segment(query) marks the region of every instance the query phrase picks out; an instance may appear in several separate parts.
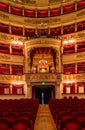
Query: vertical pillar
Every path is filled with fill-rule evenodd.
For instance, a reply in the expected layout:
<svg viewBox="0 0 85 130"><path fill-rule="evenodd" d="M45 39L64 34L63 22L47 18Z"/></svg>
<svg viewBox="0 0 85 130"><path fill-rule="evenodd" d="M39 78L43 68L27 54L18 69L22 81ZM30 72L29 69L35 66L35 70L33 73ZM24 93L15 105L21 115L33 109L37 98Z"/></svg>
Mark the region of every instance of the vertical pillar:
<svg viewBox="0 0 85 130"><path fill-rule="evenodd" d="M77 73L77 63L75 63L75 73Z"/></svg>
<svg viewBox="0 0 85 130"><path fill-rule="evenodd" d="M77 32L77 23L75 21L75 32Z"/></svg>
<svg viewBox="0 0 85 130"><path fill-rule="evenodd" d="M24 6L22 10L22 14L24 17Z"/></svg>
<svg viewBox="0 0 85 130"><path fill-rule="evenodd" d="M37 18L37 7L35 10L35 18Z"/></svg>
<svg viewBox="0 0 85 130"><path fill-rule="evenodd" d="M61 4L61 14L63 14L63 6Z"/></svg>
<svg viewBox="0 0 85 130"><path fill-rule="evenodd" d="M75 2L75 11L77 11L77 2Z"/></svg>
<svg viewBox="0 0 85 130"><path fill-rule="evenodd" d="M11 7L9 3L9 14L11 11Z"/></svg>
<svg viewBox="0 0 85 130"><path fill-rule="evenodd" d="M75 45L75 52L77 52L77 42Z"/></svg>
<svg viewBox="0 0 85 130"><path fill-rule="evenodd" d="M32 86L29 84L27 84L27 98L32 98Z"/></svg>
<svg viewBox="0 0 85 130"><path fill-rule="evenodd" d="M11 35L11 25L9 25L9 32Z"/></svg>
<svg viewBox="0 0 85 130"><path fill-rule="evenodd" d="M50 17L50 8L48 6L48 17Z"/></svg>
<svg viewBox="0 0 85 130"><path fill-rule="evenodd" d="M12 84L10 84L10 94L12 94Z"/></svg>
<svg viewBox="0 0 85 130"><path fill-rule="evenodd" d="M23 36L25 36L25 28L23 26Z"/></svg>
<svg viewBox="0 0 85 130"><path fill-rule="evenodd" d="M10 74L12 74L12 66L10 64Z"/></svg>

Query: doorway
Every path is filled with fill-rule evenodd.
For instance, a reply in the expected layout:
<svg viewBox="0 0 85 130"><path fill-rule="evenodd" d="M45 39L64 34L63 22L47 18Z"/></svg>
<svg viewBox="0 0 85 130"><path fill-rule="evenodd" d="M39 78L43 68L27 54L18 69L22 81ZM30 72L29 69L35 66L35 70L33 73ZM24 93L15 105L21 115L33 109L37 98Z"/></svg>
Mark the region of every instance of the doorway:
<svg viewBox="0 0 85 130"><path fill-rule="evenodd" d="M34 96L32 97L37 98L39 99L39 103L42 104L48 104L48 102L50 98L54 98L54 91L53 87L47 86L49 87L45 86L45 87L40 86L42 87L38 86L35 86L34 89Z"/></svg>

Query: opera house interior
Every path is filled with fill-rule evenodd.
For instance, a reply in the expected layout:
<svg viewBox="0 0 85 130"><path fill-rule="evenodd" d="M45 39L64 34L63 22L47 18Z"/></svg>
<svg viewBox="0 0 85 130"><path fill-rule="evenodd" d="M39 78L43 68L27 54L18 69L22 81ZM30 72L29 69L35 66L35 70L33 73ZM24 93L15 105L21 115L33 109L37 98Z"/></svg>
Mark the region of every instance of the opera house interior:
<svg viewBox="0 0 85 130"><path fill-rule="evenodd" d="M85 0L0 0L0 130L37 130L74 130L85 130Z"/></svg>

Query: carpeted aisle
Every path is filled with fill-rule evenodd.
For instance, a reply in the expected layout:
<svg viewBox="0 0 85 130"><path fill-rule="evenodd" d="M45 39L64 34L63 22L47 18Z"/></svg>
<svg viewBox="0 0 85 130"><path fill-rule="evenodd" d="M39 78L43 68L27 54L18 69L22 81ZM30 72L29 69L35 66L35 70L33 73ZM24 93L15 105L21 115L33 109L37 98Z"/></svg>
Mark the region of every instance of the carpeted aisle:
<svg viewBox="0 0 85 130"><path fill-rule="evenodd" d="M47 105L39 105L39 109L37 115L35 123L34 130L56 130L56 125L54 123L51 113L49 109L49 106Z"/></svg>

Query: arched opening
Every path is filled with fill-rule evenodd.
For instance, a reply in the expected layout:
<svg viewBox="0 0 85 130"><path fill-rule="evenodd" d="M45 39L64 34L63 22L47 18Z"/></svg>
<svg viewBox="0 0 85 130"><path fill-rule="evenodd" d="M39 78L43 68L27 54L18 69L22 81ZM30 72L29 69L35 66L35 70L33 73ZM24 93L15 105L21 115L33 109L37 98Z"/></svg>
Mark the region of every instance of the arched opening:
<svg viewBox="0 0 85 130"><path fill-rule="evenodd" d="M49 99L54 98L55 98L55 86L51 85L36 85L32 87L32 97L34 98L38 98L39 99L39 103L42 104L48 104Z"/></svg>

